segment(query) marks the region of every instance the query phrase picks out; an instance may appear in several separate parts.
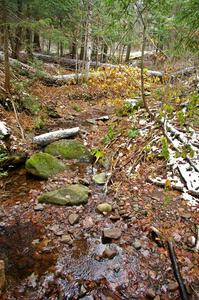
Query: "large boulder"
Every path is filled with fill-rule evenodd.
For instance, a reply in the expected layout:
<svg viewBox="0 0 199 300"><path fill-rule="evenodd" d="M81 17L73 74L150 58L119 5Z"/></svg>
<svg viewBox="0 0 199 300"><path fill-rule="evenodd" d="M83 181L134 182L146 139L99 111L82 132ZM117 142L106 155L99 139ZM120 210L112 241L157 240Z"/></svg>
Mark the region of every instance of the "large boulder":
<svg viewBox="0 0 199 300"><path fill-rule="evenodd" d="M64 187L48 192L45 193L40 196L39 195L38 201L41 203L48 203L62 205L70 205L68 206L86 204L88 201L88 197L89 191L88 187L78 184L73 184L71 185L67 185Z"/></svg>
<svg viewBox="0 0 199 300"><path fill-rule="evenodd" d="M66 168L66 166L56 158L53 156L47 153L43 153L42 152L34 154L30 157L30 158L26 160L26 164L25 165L28 172L29 173L37 177L44 179L48 179L48 177L55 174L65 170Z"/></svg>
<svg viewBox="0 0 199 300"><path fill-rule="evenodd" d="M76 159L83 162L88 162L92 161L92 156L88 149L79 141L77 140L67 140L63 139L63 140L56 141L50 144L45 148L45 152L50 154L54 156L60 156L66 159Z"/></svg>

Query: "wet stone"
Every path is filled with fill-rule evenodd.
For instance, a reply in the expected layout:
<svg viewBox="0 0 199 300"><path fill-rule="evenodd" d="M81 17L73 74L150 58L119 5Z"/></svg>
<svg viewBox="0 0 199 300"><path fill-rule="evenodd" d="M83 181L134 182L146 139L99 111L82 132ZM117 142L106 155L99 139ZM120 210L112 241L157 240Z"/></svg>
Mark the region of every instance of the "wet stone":
<svg viewBox="0 0 199 300"><path fill-rule="evenodd" d="M79 215L75 213L74 214L70 214L68 218L70 225L74 225L78 223L79 219Z"/></svg>
<svg viewBox="0 0 199 300"><path fill-rule="evenodd" d="M82 300L94 300L94 299L91 295L87 295L81 298L79 299Z"/></svg>
<svg viewBox="0 0 199 300"><path fill-rule="evenodd" d="M137 240L133 243L133 246L136 250L140 250L142 246L140 241L138 240Z"/></svg>
<svg viewBox="0 0 199 300"><path fill-rule="evenodd" d="M120 238L122 233L120 228L111 228L109 229L104 229L103 232L103 236L108 239L118 239Z"/></svg>
<svg viewBox="0 0 199 300"><path fill-rule="evenodd" d="M105 184L106 180L106 173L102 172L103 173L100 173L93 175L93 180L96 184L101 185Z"/></svg>
<svg viewBox="0 0 199 300"><path fill-rule="evenodd" d="M35 211L42 211L44 209L44 205L43 205L40 203L39 203L35 205L34 208Z"/></svg>
<svg viewBox="0 0 199 300"><path fill-rule="evenodd" d="M118 215L110 215L110 219L113 221L116 221L120 219L120 216Z"/></svg>
<svg viewBox="0 0 199 300"><path fill-rule="evenodd" d="M122 215L126 214L126 210L121 210L120 209L119 214Z"/></svg>
<svg viewBox="0 0 199 300"><path fill-rule="evenodd" d="M134 204L133 206L133 210L136 212L140 211L139 210L139 205L138 204Z"/></svg>
<svg viewBox="0 0 199 300"><path fill-rule="evenodd" d="M105 258L111 259L115 257L117 254L117 250L113 248L106 247L102 254L102 257Z"/></svg>
<svg viewBox="0 0 199 300"><path fill-rule="evenodd" d="M112 205L108 203L105 202L100 204L97 206L97 211L101 212L102 213L106 212L107 213L112 211Z"/></svg>
<svg viewBox="0 0 199 300"><path fill-rule="evenodd" d="M155 291L151 288L148 288L146 293L147 297L152 298L150 299L154 299L156 295Z"/></svg>
<svg viewBox="0 0 199 300"><path fill-rule="evenodd" d="M55 235L60 236L64 233L63 232L60 228L59 225L53 225L50 229Z"/></svg>
<svg viewBox="0 0 199 300"><path fill-rule="evenodd" d="M177 290L179 285L178 284L176 281L171 281L168 285L168 289L169 291L173 291Z"/></svg>
<svg viewBox="0 0 199 300"><path fill-rule="evenodd" d="M70 235L63 235L62 234L61 239L60 241L65 244L72 245L73 240Z"/></svg>

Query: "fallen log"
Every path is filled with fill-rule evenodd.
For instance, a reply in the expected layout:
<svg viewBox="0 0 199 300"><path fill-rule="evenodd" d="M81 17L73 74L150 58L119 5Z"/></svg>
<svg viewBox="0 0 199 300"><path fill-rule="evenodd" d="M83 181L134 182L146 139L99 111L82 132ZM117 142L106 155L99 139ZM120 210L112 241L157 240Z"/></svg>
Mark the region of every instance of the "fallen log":
<svg viewBox="0 0 199 300"><path fill-rule="evenodd" d="M184 68L170 75L171 80L173 81L178 78L180 77L189 76L195 73L196 73L197 69L194 67L188 67Z"/></svg>
<svg viewBox="0 0 199 300"><path fill-rule="evenodd" d="M78 73L80 74L75 74L57 75L47 75L42 78L42 81L47 85L63 85L67 83L78 82L78 80L83 79L85 78L85 74L83 73ZM99 77L101 73L102 72L93 72L88 74L90 75L87 78L95 77Z"/></svg>
<svg viewBox="0 0 199 300"><path fill-rule="evenodd" d="M189 299L184 282L181 274L180 271L177 260L175 252L172 241L170 240L167 241L169 255L170 257L171 263L173 270L174 275L177 282L178 282L180 294L182 300L187 300Z"/></svg>
<svg viewBox="0 0 199 300"><path fill-rule="evenodd" d="M61 58L51 55L47 55L40 53L33 53L34 57L47 63L55 63L59 64L64 67L67 68L71 69L75 69L77 65L80 66L84 63L83 62L82 60L68 59L70 58L61 57ZM107 68L117 68L120 66L118 65L111 64L105 63L100 63L95 61L91 61L90 66L94 68L98 67ZM163 76L163 72L159 71L148 70L148 75L152 77L157 77L162 78Z"/></svg>
<svg viewBox="0 0 199 300"><path fill-rule="evenodd" d="M26 64L21 62L18 60L11 58L9 58L9 62L12 67L18 71L20 71L20 74L28 76L33 75L36 73L36 70L32 67ZM3 52L0 52L0 62L3 62L4 60L4 56Z"/></svg>
<svg viewBox="0 0 199 300"><path fill-rule="evenodd" d="M70 70L74 70L78 65L78 68L82 66L83 65L83 61L81 60L72 59L64 57L59 57L52 55L48 55L40 53L35 53L34 51L33 56L36 58L46 63L53 63L58 64L63 67ZM90 61L90 66L94 68L101 67L109 67L114 68L119 66L111 64L106 63L102 63L94 61Z"/></svg>
<svg viewBox="0 0 199 300"><path fill-rule="evenodd" d="M36 136L33 139L33 143L38 144L36 145L44 146L55 141L66 138L74 136L80 131L80 128L78 127L73 127L75 128L63 129L59 130L43 134L42 135Z"/></svg>

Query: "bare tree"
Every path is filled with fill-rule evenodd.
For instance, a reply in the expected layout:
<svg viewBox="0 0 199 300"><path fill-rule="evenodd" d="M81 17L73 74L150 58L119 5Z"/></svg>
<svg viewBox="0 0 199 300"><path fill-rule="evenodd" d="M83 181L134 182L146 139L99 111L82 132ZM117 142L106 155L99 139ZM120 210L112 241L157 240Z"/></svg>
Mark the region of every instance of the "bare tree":
<svg viewBox="0 0 199 300"><path fill-rule="evenodd" d="M146 29L147 29L145 20L144 19L143 14L146 8L147 7L142 8L141 9L140 4L136 3L136 6L140 21L142 25L142 41L141 58L141 88L142 100L145 108L151 118L155 118L154 117L152 113L149 108L145 95L144 77L144 58L146 42Z"/></svg>
<svg viewBox="0 0 199 300"><path fill-rule="evenodd" d="M87 80L89 76L90 64L91 60L92 48L92 40L91 36L92 30L92 18L93 4L92 0L87 0L87 18L86 25L85 42L85 49L84 53L85 63L85 79Z"/></svg>
<svg viewBox="0 0 199 300"><path fill-rule="evenodd" d="M2 16L4 32L4 39L3 37L4 45L4 60L5 78L4 87L8 95L10 92L10 73L9 56L9 43L8 34L9 36L8 27L8 9L5 0L2 0L2 8L1 6L2 12Z"/></svg>

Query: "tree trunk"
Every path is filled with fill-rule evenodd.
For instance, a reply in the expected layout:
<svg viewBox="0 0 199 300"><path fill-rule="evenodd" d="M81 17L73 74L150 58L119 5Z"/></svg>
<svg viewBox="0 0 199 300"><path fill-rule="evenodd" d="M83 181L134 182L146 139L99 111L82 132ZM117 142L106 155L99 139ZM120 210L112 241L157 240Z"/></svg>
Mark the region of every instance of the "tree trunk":
<svg viewBox="0 0 199 300"><path fill-rule="evenodd" d="M92 18L92 13L93 5L92 0L87 0L87 22L86 31L85 48L85 75L86 81L89 77L89 74L91 58L92 48L91 32L92 30L91 26Z"/></svg>
<svg viewBox="0 0 199 300"><path fill-rule="evenodd" d="M142 47L141 54L142 52L141 59L141 91L143 103L146 110L151 118L153 118L153 115L150 110L148 104L146 100L145 94L144 79L144 54L146 42L146 26L142 17L141 13L139 12L142 21L143 29L143 34Z"/></svg>
<svg viewBox="0 0 199 300"><path fill-rule="evenodd" d="M11 46L12 48L12 58L18 59L19 57L20 50L22 45L22 27L18 25L16 29L14 38L12 39L12 43L13 42ZM22 9L23 5L22 0L18 0L17 3L17 15L19 19L21 19L22 13Z"/></svg>
<svg viewBox="0 0 199 300"><path fill-rule="evenodd" d="M84 59L84 54L85 50L84 52L85 49L84 45L85 41L85 36L83 33L81 40L81 46L80 55L79 59L82 60Z"/></svg>
<svg viewBox="0 0 199 300"><path fill-rule="evenodd" d="M70 55L72 59L75 59L76 57L77 49L77 45L76 41L73 41L72 44L71 51Z"/></svg>
<svg viewBox="0 0 199 300"><path fill-rule="evenodd" d="M8 32L7 15L8 15L7 6L5 2L5 0L3 0L2 3L3 20L4 26L4 60L5 78L4 87L7 93L9 94L10 92L10 72L9 55L9 49Z"/></svg>
<svg viewBox="0 0 199 300"><path fill-rule="evenodd" d="M29 59L31 60L33 59L32 46L32 32L30 28L26 28L26 51ZM30 15L30 8L28 3L27 5L27 16L29 19Z"/></svg>
<svg viewBox="0 0 199 300"><path fill-rule="evenodd" d="M64 56L63 55L63 44L64 43L60 42L60 57Z"/></svg>
<svg viewBox="0 0 199 300"><path fill-rule="evenodd" d="M105 63L107 62L107 56L108 50L108 46L105 42L103 45L103 47L102 62Z"/></svg>
<svg viewBox="0 0 199 300"><path fill-rule="evenodd" d="M128 44L126 53L125 62L129 62L131 50L131 44Z"/></svg>
<svg viewBox="0 0 199 300"><path fill-rule="evenodd" d="M48 52L50 55L51 47L51 40L49 38L48 43Z"/></svg>
<svg viewBox="0 0 199 300"><path fill-rule="evenodd" d="M123 45L122 48L120 60L121 63L123 63L123 59L126 45Z"/></svg>
<svg viewBox="0 0 199 300"><path fill-rule="evenodd" d="M33 47L34 51L39 52L41 52L40 38L38 33L36 32L34 32Z"/></svg>

